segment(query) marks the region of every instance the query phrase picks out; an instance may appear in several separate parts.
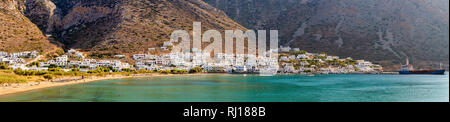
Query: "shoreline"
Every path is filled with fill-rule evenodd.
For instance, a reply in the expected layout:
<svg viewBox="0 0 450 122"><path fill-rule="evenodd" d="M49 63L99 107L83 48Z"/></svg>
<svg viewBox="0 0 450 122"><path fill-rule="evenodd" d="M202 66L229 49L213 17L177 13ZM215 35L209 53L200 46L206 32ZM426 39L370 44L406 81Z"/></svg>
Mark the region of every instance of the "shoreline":
<svg viewBox="0 0 450 122"><path fill-rule="evenodd" d="M36 90L41 89L55 87L70 85L86 83L105 80L121 79L134 78L152 77L163 76L167 76L188 75L206 75L207 73L186 74L156 74L151 73L147 74L135 74L127 76L125 75L113 75L98 77L90 77L82 79L79 77L67 77L56 79L51 81L37 82L21 83L17 83L6 86L0 86L0 97L3 96L20 93Z"/></svg>
<svg viewBox="0 0 450 122"><path fill-rule="evenodd" d="M122 75L111 75L96 77L97 76L92 77L88 77L83 79L80 77L68 77L58 78L51 81L38 82L20 83L10 84L7 86L0 86L0 97L2 96L20 93L36 90L41 89L55 87L70 85L78 84L87 83L98 81L107 80L121 79L134 78L154 77L163 76L170 76L191 75L204 75L225 74L229 74L227 73L206 73L184 74L167 74L153 73L149 73L147 74L142 74ZM278 74L281 75L302 75L300 74ZM385 74L393 74L391 73L381 73L382 75ZM354 73L357 74L366 74L364 73Z"/></svg>

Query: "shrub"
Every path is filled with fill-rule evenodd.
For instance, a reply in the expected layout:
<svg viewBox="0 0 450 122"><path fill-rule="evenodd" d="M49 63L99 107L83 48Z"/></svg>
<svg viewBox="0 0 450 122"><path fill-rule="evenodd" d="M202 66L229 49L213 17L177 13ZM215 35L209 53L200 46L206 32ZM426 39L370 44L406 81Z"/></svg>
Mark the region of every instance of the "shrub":
<svg viewBox="0 0 450 122"><path fill-rule="evenodd" d="M18 75L23 75L24 73L22 69L18 68L19 69L14 70L14 73Z"/></svg>
<svg viewBox="0 0 450 122"><path fill-rule="evenodd" d="M94 70L89 70L87 73L91 74L96 73L101 73L102 71L103 70L96 69Z"/></svg>
<svg viewBox="0 0 450 122"><path fill-rule="evenodd" d="M65 74L64 72L52 72L53 75L61 76Z"/></svg>
<svg viewBox="0 0 450 122"><path fill-rule="evenodd" d="M136 71L129 68L124 68L123 67L122 72L133 72Z"/></svg>
<svg viewBox="0 0 450 122"><path fill-rule="evenodd" d="M40 67L40 63L37 61L35 61L31 63L26 66L33 66Z"/></svg>
<svg viewBox="0 0 450 122"><path fill-rule="evenodd" d="M119 70L115 69L110 70L113 72L119 72Z"/></svg>
<svg viewBox="0 0 450 122"><path fill-rule="evenodd" d="M2 62L0 62L0 69L10 69L8 65L6 63Z"/></svg>
<svg viewBox="0 0 450 122"><path fill-rule="evenodd" d="M193 73L197 73L202 72L203 68L199 67L195 67L193 68L188 72Z"/></svg>
<svg viewBox="0 0 450 122"><path fill-rule="evenodd" d="M15 75L8 74L2 73L0 71L0 84L5 83L22 83L28 81L25 78Z"/></svg>
<svg viewBox="0 0 450 122"><path fill-rule="evenodd" d="M174 69L170 71L172 72L170 73L177 74L183 74L188 72L186 70Z"/></svg>
<svg viewBox="0 0 450 122"><path fill-rule="evenodd" d="M171 73L171 70L159 70L158 72L163 74L167 74Z"/></svg>
<svg viewBox="0 0 450 122"><path fill-rule="evenodd" d="M159 48L160 47L164 45L164 42L156 42L156 44Z"/></svg>
<svg viewBox="0 0 450 122"><path fill-rule="evenodd" d="M75 68L71 70L74 72L77 72L81 70L79 68Z"/></svg>
<svg viewBox="0 0 450 122"><path fill-rule="evenodd" d="M55 52L59 55L63 55L64 54L64 50L60 49Z"/></svg>
<svg viewBox="0 0 450 122"><path fill-rule="evenodd" d="M57 68L49 68L48 71L54 72L58 72L62 71L60 67L55 67Z"/></svg>
<svg viewBox="0 0 450 122"><path fill-rule="evenodd" d="M49 74L47 74L43 76L44 78L48 80L52 80L54 78L53 75Z"/></svg>
<svg viewBox="0 0 450 122"><path fill-rule="evenodd" d="M149 70L140 70L136 72L140 73L153 73L153 71Z"/></svg>
<svg viewBox="0 0 450 122"><path fill-rule="evenodd" d="M56 68L59 67L55 64L51 64L47 67L50 68Z"/></svg>

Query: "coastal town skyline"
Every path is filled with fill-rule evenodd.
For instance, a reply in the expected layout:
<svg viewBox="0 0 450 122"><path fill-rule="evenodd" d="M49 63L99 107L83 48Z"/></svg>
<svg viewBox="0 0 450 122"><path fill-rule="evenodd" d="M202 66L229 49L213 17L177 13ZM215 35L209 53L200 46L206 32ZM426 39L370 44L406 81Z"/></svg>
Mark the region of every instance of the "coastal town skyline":
<svg viewBox="0 0 450 122"><path fill-rule="evenodd" d="M50 60L38 62L40 67L31 64L37 61L29 62L31 61L25 62L24 58L32 59L40 57L36 51L31 52L27 51L14 53L0 52L0 61L4 62L14 70L18 69L29 70L46 71L50 65L56 65L56 67L62 67L64 71L71 71L75 68L78 68L85 72L96 69L100 67L111 67L117 71L122 71L123 69L146 70L171 70L177 68L185 70L189 70L195 67L201 67L210 72L215 72L232 73L231 69L236 69L242 72L247 72L246 68L255 70L257 66L269 66L266 64L276 64L282 67L278 72L285 73L302 73L320 71L323 73L348 73L357 72L353 69L358 68L361 73L382 72L382 67L378 65L375 65L368 61L360 60L351 61L354 60L349 57L341 59L337 56L329 56L325 53L308 53L297 48L281 47L279 51L281 54L274 59L254 56L256 55L239 55L219 53L213 56L211 59L211 53L203 53L199 50L193 47L193 53L179 53L181 52L156 55L150 54L151 51L156 50L153 48L149 48L149 53L145 54L135 54L130 57L134 60L134 65L123 63L119 60L127 59L125 55L114 55L118 60L106 60L85 58L85 55L81 52L72 49L68 50L65 54ZM336 63L342 63L347 61L348 69L344 70L345 68L338 71L330 66L326 68L310 65L311 62L318 63L332 62ZM167 41L161 49L165 49L173 44ZM293 64L303 66L294 68ZM221 71L214 71L211 69L221 69ZM170 66L175 66L175 68L166 68ZM239 57L246 60L235 60L240 58ZM248 73L253 73L250 70ZM233 66L233 68L226 68ZM349 65L351 63L354 65Z"/></svg>

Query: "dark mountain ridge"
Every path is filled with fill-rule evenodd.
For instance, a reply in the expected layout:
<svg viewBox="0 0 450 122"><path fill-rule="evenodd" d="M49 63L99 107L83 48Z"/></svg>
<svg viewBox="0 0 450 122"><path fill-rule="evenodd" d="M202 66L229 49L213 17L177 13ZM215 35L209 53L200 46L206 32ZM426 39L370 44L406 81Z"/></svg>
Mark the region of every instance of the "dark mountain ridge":
<svg viewBox="0 0 450 122"><path fill-rule="evenodd" d="M437 68L441 62L448 67L449 51L449 1L445 0L203 0L208 3L226 12L228 16L242 25L250 29L278 29L280 33L281 44L286 46L297 47L307 51L316 52L326 52L330 54L341 56L349 56L360 59L365 59L379 63L388 66L397 66L392 69L398 69L400 64L404 62L407 57L411 62L419 68Z"/></svg>

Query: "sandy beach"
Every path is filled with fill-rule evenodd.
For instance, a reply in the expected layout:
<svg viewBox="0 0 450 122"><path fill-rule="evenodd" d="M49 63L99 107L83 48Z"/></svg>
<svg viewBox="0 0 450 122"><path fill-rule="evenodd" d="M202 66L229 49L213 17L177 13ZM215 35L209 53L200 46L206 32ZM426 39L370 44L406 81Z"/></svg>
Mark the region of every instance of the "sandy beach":
<svg viewBox="0 0 450 122"><path fill-rule="evenodd" d="M186 75L205 75L205 73L191 74L166 74L150 73L148 74L136 74L127 76L123 75L114 75L98 77L88 77L83 79L80 77L70 77L58 78L51 81L39 82L20 83L18 84L2 84L0 87L0 96L2 96L12 94L25 92L40 89L54 87L69 85L85 83L104 80L120 79L133 78L146 77L165 76Z"/></svg>

